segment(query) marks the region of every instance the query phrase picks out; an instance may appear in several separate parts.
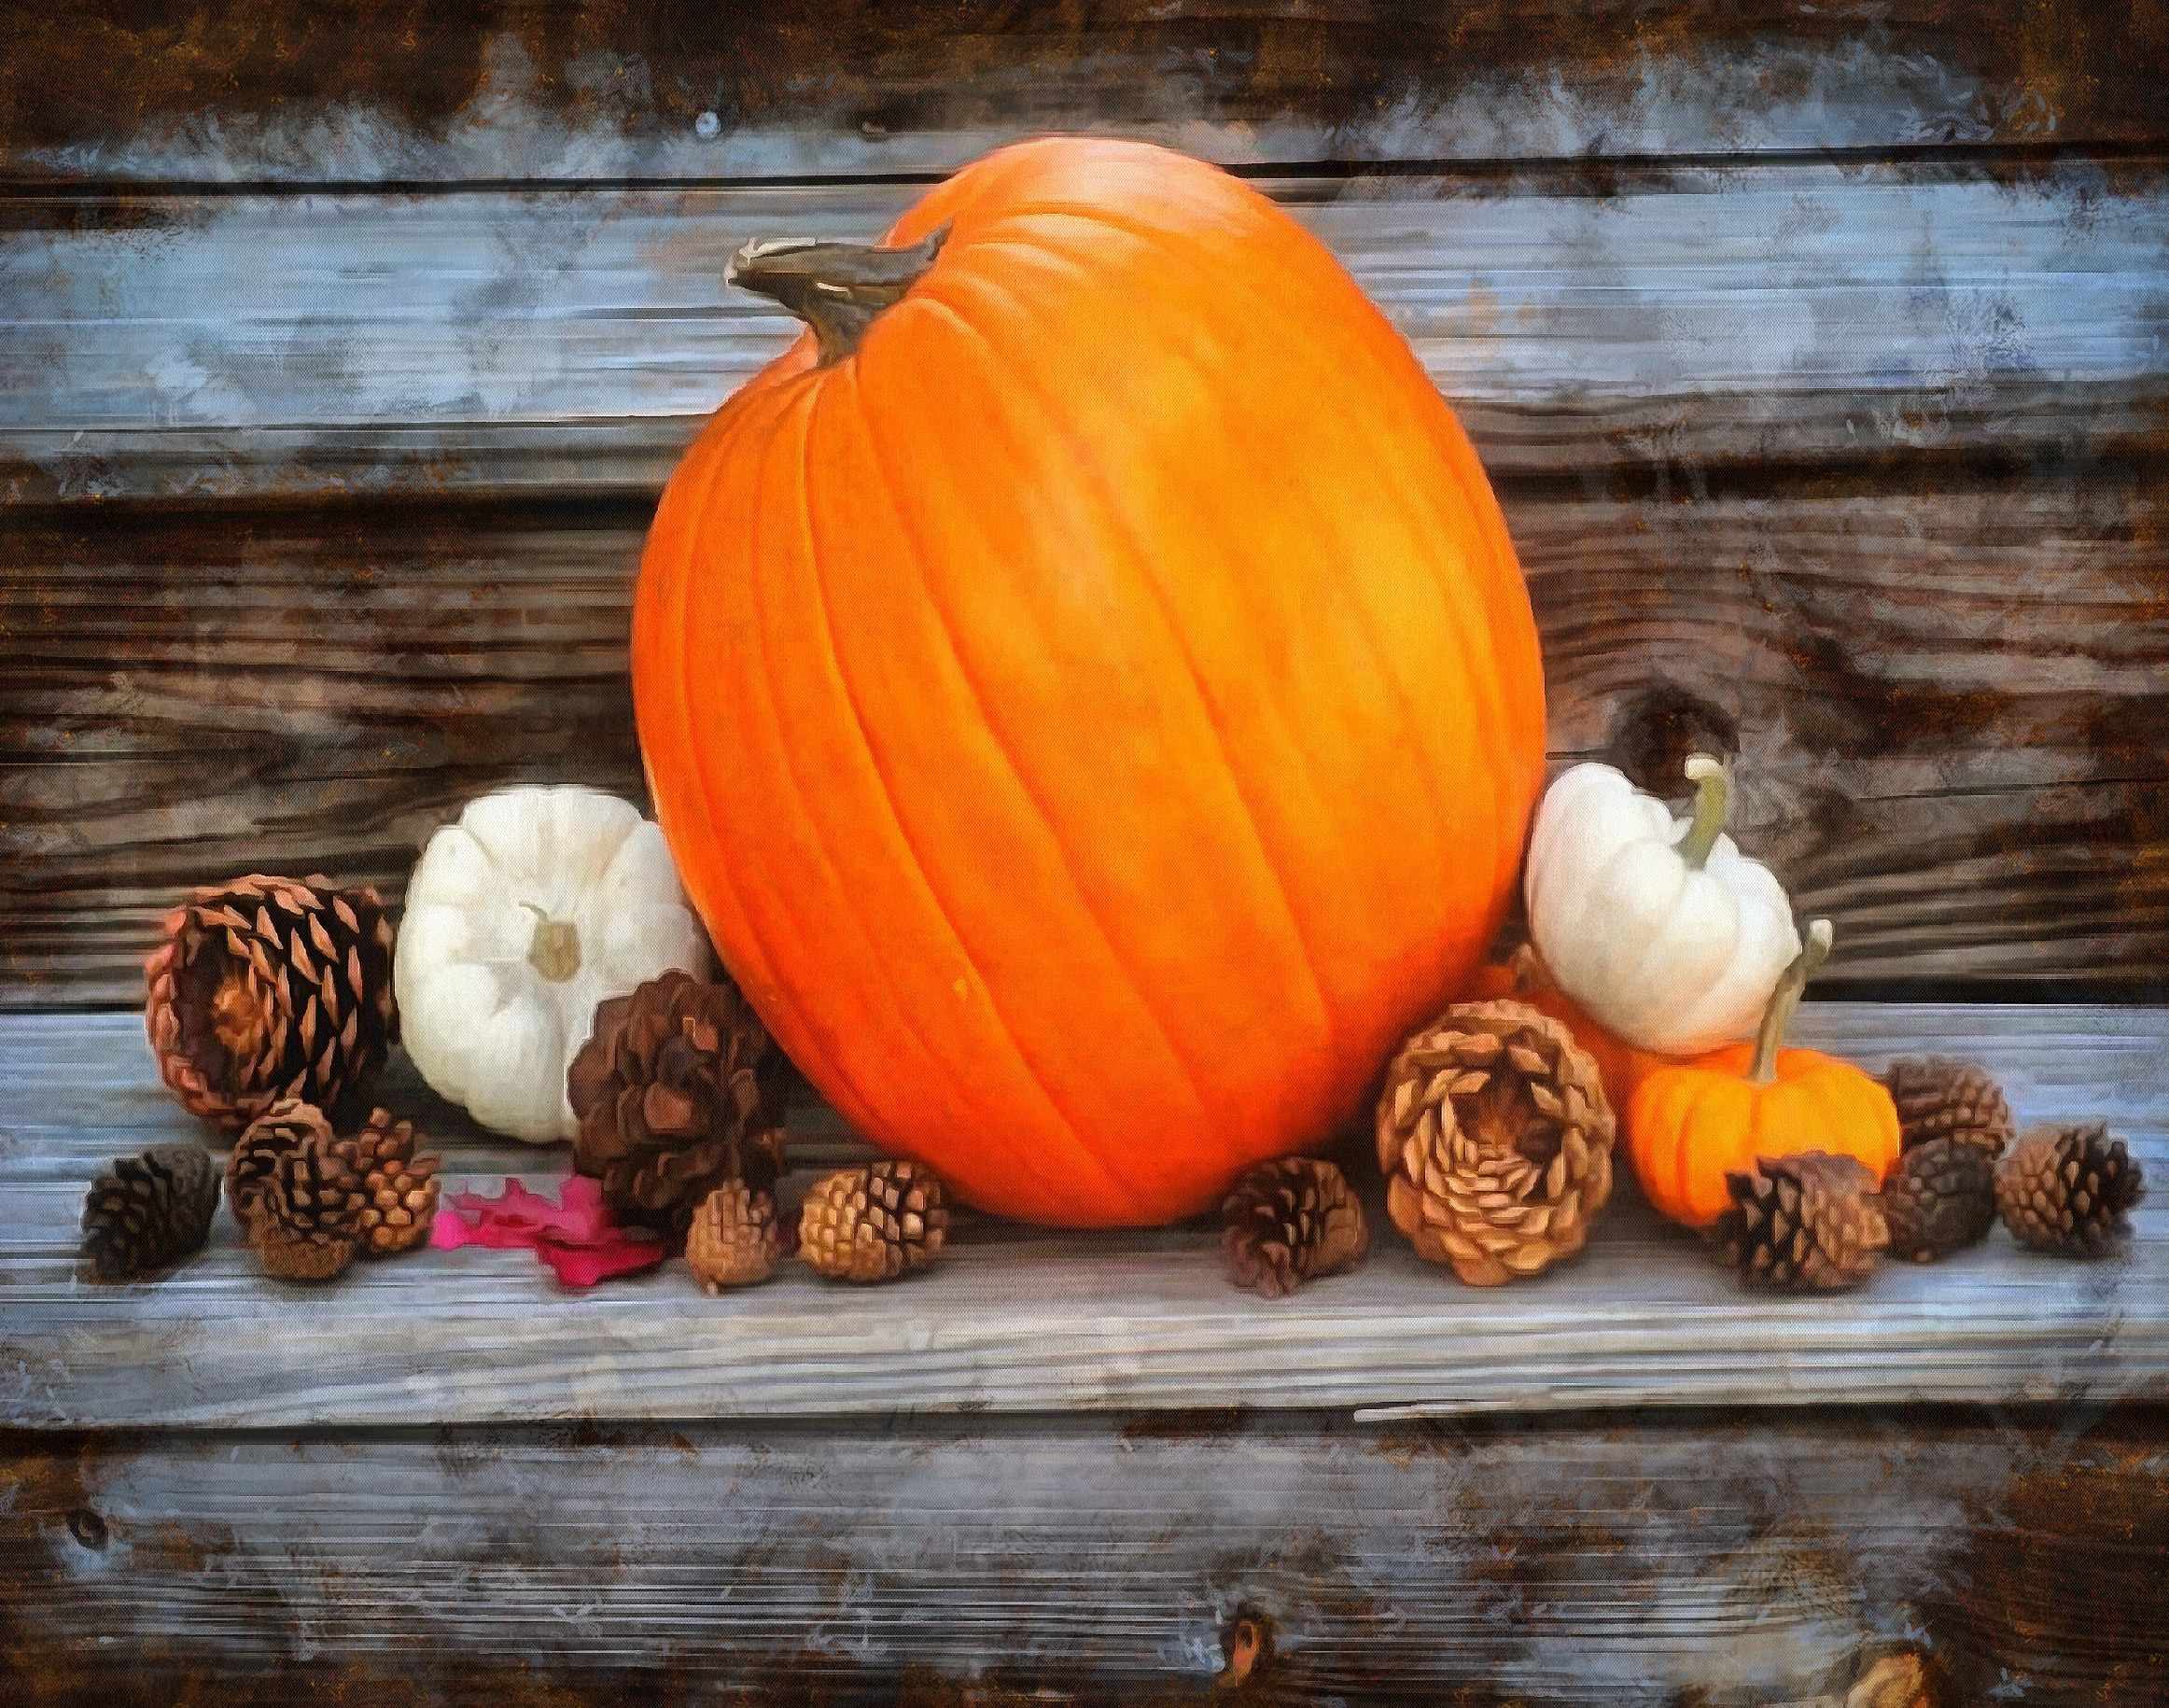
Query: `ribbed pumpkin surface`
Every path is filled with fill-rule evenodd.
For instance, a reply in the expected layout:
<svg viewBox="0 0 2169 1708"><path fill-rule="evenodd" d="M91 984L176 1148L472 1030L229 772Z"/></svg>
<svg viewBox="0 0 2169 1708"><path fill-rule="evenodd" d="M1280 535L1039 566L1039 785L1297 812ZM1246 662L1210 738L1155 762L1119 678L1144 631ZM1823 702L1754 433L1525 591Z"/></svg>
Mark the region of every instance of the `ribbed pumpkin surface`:
<svg viewBox="0 0 2169 1708"><path fill-rule="evenodd" d="M656 807L689 892L763 1021L820 1089L876 1142L934 1166L970 1203L1026 1218L1077 1225L1155 1224L1206 1208L1246 1165L1312 1144L1354 1110L1400 1036L1469 975L1503 913L1543 772L1543 687L1529 601L1501 517L1472 449L1410 351L1323 247L1264 198L1214 168L1146 146L1057 139L1001 150L931 192L884 240L899 246L950 227L935 263L843 359L819 367L811 334L727 401L668 483L641 567L633 642L637 712Z"/></svg>

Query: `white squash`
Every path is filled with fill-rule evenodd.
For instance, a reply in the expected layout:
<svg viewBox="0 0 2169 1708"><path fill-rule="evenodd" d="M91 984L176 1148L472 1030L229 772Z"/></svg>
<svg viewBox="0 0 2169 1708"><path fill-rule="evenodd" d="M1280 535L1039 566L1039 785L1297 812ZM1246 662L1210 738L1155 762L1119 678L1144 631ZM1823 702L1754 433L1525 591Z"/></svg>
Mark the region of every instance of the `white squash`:
<svg viewBox="0 0 2169 1708"><path fill-rule="evenodd" d="M1779 977L1801 949L1788 897L1770 869L1742 854L1725 831L1730 779L1719 760L1699 753L1686 763L1698 794L1691 819L1675 820L1665 803L1637 791L1621 772L1601 763L1576 764L1554 781L1540 805L1532 834L1524 884L1531 941L1560 988L1612 1033L1640 1048L1670 1055L1693 1055L1754 1032Z"/></svg>
<svg viewBox="0 0 2169 1708"><path fill-rule="evenodd" d="M660 829L626 802L587 788L527 786L478 798L429 840L412 875L393 962L405 1045L427 1083L489 1129L534 1143L571 1140L578 1127L567 1098L567 1066L591 1032L595 1005L674 967L705 976L711 955L703 927L688 906Z"/></svg>

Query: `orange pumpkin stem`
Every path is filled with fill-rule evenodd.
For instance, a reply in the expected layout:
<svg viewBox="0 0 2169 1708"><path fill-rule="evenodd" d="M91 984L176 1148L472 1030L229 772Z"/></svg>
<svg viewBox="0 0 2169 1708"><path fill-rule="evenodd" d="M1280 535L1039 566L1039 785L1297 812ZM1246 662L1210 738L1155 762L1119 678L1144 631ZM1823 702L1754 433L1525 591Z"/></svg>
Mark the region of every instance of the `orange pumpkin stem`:
<svg viewBox="0 0 2169 1708"><path fill-rule="evenodd" d="M1811 922L1803 947L1781 975L1767 1006L1757 1034L1748 1077L1755 1084L1768 1085L1774 1081L1777 1057L1786 1031L1811 977L1828 957L1834 937L1833 928L1826 918Z"/></svg>
<svg viewBox="0 0 2169 1708"><path fill-rule="evenodd" d="M1676 849L1690 869L1700 870L1706 863L1719 835L1723 833L1728 817L1730 787L1728 769L1720 759L1705 753L1695 753L1685 762L1685 776L1697 786L1691 823Z"/></svg>
<svg viewBox="0 0 2169 1708"><path fill-rule="evenodd" d="M802 239L749 241L727 265L725 282L772 299L811 327L817 336L819 364L825 367L853 353L875 318L903 297L931 266L948 233L945 225L915 245L892 249L855 244Z"/></svg>

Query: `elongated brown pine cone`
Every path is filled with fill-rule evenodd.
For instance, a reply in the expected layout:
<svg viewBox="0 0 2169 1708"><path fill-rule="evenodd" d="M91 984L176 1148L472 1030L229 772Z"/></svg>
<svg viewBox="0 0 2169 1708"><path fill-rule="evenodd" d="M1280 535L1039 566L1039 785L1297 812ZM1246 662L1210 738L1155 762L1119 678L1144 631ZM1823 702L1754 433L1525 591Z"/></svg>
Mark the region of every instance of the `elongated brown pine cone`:
<svg viewBox="0 0 2169 1708"><path fill-rule="evenodd" d="M1304 1156L1269 1162L1249 1170L1237 1182L1224 1204L1224 1255L1232 1283L1274 1298L1286 1296L1303 1283L1358 1263L1368 1250L1368 1231L1363 1209L1341 1170L1331 1162Z"/></svg>
<svg viewBox="0 0 2169 1708"><path fill-rule="evenodd" d="M2130 1157L2124 1141L2109 1139L2105 1123L2060 1127L2051 1126L2030 1128L1998 1168L1995 1183L1998 1210L2012 1236L2027 1248L2068 1256L2093 1257L2103 1254L2124 1225L2129 1211L2140 1201L2144 1189L2140 1166Z"/></svg>
<svg viewBox="0 0 2169 1708"><path fill-rule="evenodd" d="M1975 1064L1942 1057L1902 1058L1892 1062L1882 1077L1899 1116L1902 1147L1908 1150L1942 1139L1954 1139L1980 1149L1993 1162L2011 1141L2015 1130L2004 1091L1985 1070Z"/></svg>
<svg viewBox="0 0 2169 1708"><path fill-rule="evenodd" d="M163 920L164 938L147 961L147 1030L162 1079L188 1109L228 1132L238 1132L280 1099L299 1099L327 1109L376 1076L399 1033L391 972L393 930L373 889L337 889L321 875L300 880L256 875L196 890Z"/></svg>
<svg viewBox="0 0 2169 1708"><path fill-rule="evenodd" d="M1856 1285L1871 1274L1889 1241L1889 1231L1876 1193L1877 1180L1855 1157L1817 1152L1758 1159L1754 1169L1726 1174L1733 1204L1712 1227L1711 1239L1747 1284L1788 1292L1839 1291Z"/></svg>
<svg viewBox="0 0 2169 1708"><path fill-rule="evenodd" d="M278 1159L310 1141L331 1142L333 1135L329 1121L316 1106L295 1098L278 1101L250 1123L235 1141L226 1167L227 1200L231 1216L245 1233L249 1231Z"/></svg>
<svg viewBox="0 0 2169 1708"><path fill-rule="evenodd" d="M1591 1223L1610 1197L1616 1125L1595 1062L1561 1025L1521 1002L1497 1001L1459 1004L1406 1040L1389 1070L1376 1118L1376 1149L1388 1182L1388 1214L1424 1259L1449 1266L1463 1282L1490 1286L1535 1273L1582 1250Z"/></svg>
<svg viewBox="0 0 2169 1708"><path fill-rule="evenodd" d="M750 1188L741 1181L732 1181L711 1191L693 1214L684 1253L696 1278L709 1294L759 1283L770 1278L787 1244L786 1231L771 1192Z"/></svg>
<svg viewBox="0 0 2169 1708"><path fill-rule="evenodd" d="M417 1137L412 1121L394 1121L388 1110L376 1108L359 1133L335 1141L335 1151L342 1163L357 1178L363 1204L358 1216L359 1255L377 1259L412 1251L427 1239L440 1199L441 1158L434 1155L415 1155Z"/></svg>
<svg viewBox="0 0 2169 1708"><path fill-rule="evenodd" d="M658 1226L685 1226L694 1208L716 1187L735 1179L771 1192L783 1169L783 1085L788 1065L735 985L706 982L674 970L597 1007L593 1033L570 1064L567 1090L580 1127L574 1155L576 1169L601 1181L605 1201L625 1220Z"/></svg>
<svg viewBox="0 0 2169 1708"><path fill-rule="evenodd" d="M1905 1150L1883 1182L1877 1199L1890 1231L1890 1254L1899 1260L1932 1262L1982 1239L1996 1221L1995 1163L1986 1148L1960 1136L1929 1141Z"/></svg>
<svg viewBox="0 0 2169 1708"><path fill-rule="evenodd" d="M194 1144L172 1144L116 1159L91 1183L83 1212L83 1254L92 1279L105 1282L123 1281L162 1268L205 1245L220 1191L219 1171L209 1155Z"/></svg>
<svg viewBox="0 0 2169 1708"><path fill-rule="evenodd" d="M945 1244L948 1218L945 1194L939 1178L922 1165L907 1160L887 1160L832 1173L816 1183L802 1208L799 1230L799 1254L819 1274L831 1279L863 1283L889 1281L932 1262Z"/></svg>
<svg viewBox="0 0 2169 1708"><path fill-rule="evenodd" d="M251 1241L268 1274L289 1281L323 1281L343 1273L358 1253L361 1236L360 1219L365 1205L359 1177L346 1165L336 1141L312 1138L276 1158L251 1223Z"/></svg>

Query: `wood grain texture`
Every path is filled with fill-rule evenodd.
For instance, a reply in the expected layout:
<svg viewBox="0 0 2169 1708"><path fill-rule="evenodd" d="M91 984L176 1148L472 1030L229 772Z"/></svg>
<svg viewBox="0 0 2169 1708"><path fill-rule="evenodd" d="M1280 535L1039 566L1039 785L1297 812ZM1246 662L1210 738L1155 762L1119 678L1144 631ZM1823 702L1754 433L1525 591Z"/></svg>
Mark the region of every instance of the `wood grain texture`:
<svg viewBox="0 0 2169 1708"><path fill-rule="evenodd" d="M943 1263L904 1283L861 1291L823 1284L798 1268L760 1288L709 1299L679 1265L569 1296L525 1252L419 1253L313 1291L267 1281L223 1217L209 1247L161 1282L101 1288L77 1280L73 1262L83 1190L106 1157L197 1130L159 1094L133 1016L0 1018L0 1423L35 1428L387 1426L455 1422L1185 1407L1439 1407L1458 1413L1726 1405L2169 1401L2169 1196L2145 1201L2116 1256L2092 1265L2026 1254L2000 1236L1940 1266L1889 1266L1861 1295L1776 1301L1743 1292L1686 1236L1636 1202L1617 1202L1595 1229L1586 1258L1536 1282L1491 1291L1462 1288L1383 1230L1362 1268L1273 1305L1228 1287L1211 1226L1092 1237L967 1219ZM2156 1178L2169 1177L2169 1010L1822 1003L1803 1012L1798 1037L1877 1066L1894 1052L1938 1051L1981 1061L2001 1079L2021 1119L2106 1119ZM495 1178L506 1166L505 1146L468 1150L456 1117L410 1092L396 1099L441 1138L454 1183ZM546 1151L516 1159L539 1180L554 1168Z"/></svg>
<svg viewBox="0 0 2169 1708"><path fill-rule="evenodd" d="M1875 1657L1904 1651L1927 1662L1935 1708L1989 1702L2142 1704L2169 1695L2157 1574L2169 1540L2169 1433L2161 1413L2042 1419L1910 1411L1625 1424L1602 1418L1364 1429L1329 1418L1168 1417L612 1430L405 1431L345 1439L256 1434L0 1442L0 1692L15 1706L290 1702L298 1681L338 1703L536 1703L850 1702L1202 1701L1212 1698L1240 1619L1266 1635L1240 1701L1660 1704L1689 1702L1841 1708L1846 1688Z"/></svg>
<svg viewBox="0 0 2169 1708"><path fill-rule="evenodd" d="M2169 481L2064 477L1916 496L1840 484L1617 500L1510 496L1508 513L1544 631L1554 758L1612 757L1653 785L1676 776L1688 735L1742 753L1739 833L1840 930L1837 975L1854 980L1992 978L2074 981L2147 1001L2169 997ZM641 795L625 671L627 605L646 508L529 510L505 509L174 515L121 525L60 517L15 526L0 615L0 1006L136 1002L156 918L187 887L253 869L325 869L398 897L418 846L470 795L507 780L579 780Z"/></svg>
<svg viewBox="0 0 2169 1708"><path fill-rule="evenodd" d="M2159 356L2169 324L2169 170L2160 161L2022 164L1574 167L1511 176L1273 178L1264 184L1329 244L1402 329L1469 426L1494 477L1971 455L2008 468L2160 455L2169 441L2169 381ZM722 284L728 256L750 236L875 236L918 193L915 185L857 183L819 187L413 194L0 196L0 496L47 502L117 497L511 490L653 494L703 417L798 329L778 308Z"/></svg>
<svg viewBox="0 0 2169 1708"><path fill-rule="evenodd" d="M1719 8L1643 0L1495 0L1445 7L1381 0L936 4L930 0L717 7L690 0L530 0L462 7L402 0L336 9L288 0L237 8L195 2L136 12L67 0L18 18L0 77L0 167L21 175L316 180L690 177L946 171L996 140L1030 131L1078 130L1155 136L1230 162L1349 161L2153 140L2165 133L2151 71L2169 49L2169 21L2157 7L2104 0L1838 0L1812 8L1751 0Z"/></svg>

